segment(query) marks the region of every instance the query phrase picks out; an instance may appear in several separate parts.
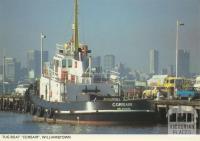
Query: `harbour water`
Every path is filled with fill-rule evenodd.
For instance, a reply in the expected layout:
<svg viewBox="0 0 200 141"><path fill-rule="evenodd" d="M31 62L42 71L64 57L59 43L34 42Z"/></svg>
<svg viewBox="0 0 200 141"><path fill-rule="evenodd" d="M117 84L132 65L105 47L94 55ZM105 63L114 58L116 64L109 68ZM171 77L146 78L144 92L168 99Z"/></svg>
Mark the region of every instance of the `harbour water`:
<svg viewBox="0 0 200 141"><path fill-rule="evenodd" d="M43 122L36 122L32 120L32 116L28 114L23 114L8 112L0 112L0 134L167 134L167 125L165 124L149 124L141 125L143 124L123 125L97 125L84 125L58 124L50 124Z"/></svg>

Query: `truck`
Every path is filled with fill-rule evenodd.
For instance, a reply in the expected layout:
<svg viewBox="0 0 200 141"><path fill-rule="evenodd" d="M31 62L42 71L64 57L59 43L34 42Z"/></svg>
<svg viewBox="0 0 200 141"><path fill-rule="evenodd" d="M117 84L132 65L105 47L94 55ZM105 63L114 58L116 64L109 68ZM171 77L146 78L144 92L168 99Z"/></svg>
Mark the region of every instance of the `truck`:
<svg viewBox="0 0 200 141"><path fill-rule="evenodd" d="M199 98L199 93L193 88L189 88L191 89L183 90L177 90L176 93L177 98L182 99L186 99L191 100L197 98Z"/></svg>
<svg viewBox="0 0 200 141"><path fill-rule="evenodd" d="M177 96L174 90L176 89L183 90L187 89L192 86L190 80L187 79L182 77L177 77L165 75L154 75L151 79L147 80L147 83L149 88L143 91L143 97L156 97L156 96L158 92L158 89L162 96L167 97L177 97Z"/></svg>

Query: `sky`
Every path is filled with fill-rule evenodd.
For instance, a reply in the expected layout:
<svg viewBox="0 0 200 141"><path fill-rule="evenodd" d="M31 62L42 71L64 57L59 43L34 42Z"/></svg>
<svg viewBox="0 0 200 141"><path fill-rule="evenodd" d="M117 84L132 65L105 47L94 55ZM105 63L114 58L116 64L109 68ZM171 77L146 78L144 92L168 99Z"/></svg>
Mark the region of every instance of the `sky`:
<svg viewBox="0 0 200 141"><path fill-rule="evenodd" d="M144 72L148 72L149 66L149 53L150 49L157 49L159 53L159 69L166 67L171 64L175 65L176 28L176 22L178 18L185 25L179 29L179 48L189 50L191 58L190 62L191 66L191 72L195 72L200 73L200 66L199 62L200 58L200 0L79 0L79 22L80 42L88 44L89 47L92 51L92 55L96 56L98 55L103 56L106 54L115 54L117 62L121 62L130 68L140 70ZM26 52L30 49L40 49L40 33L43 32L47 37L44 41L44 49L49 51L51 59L55 51L56 43L62 43L66 42L70 39L72 34L71 30L73 19L73 0L0 0L0 47L1 57L3 48L5 48L6 56L14 57L26 64Z"/></svg>

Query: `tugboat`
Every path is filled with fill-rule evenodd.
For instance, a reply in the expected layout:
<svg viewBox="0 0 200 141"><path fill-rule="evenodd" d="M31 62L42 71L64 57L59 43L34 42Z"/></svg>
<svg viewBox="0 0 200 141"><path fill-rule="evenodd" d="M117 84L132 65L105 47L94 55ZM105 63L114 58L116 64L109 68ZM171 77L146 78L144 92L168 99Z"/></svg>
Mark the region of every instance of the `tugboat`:
<svg viewBox="0 0 200 141"><path fill-rule="evenodd" d="M79 43L78 16L78 1L74 0L74 22L72 28L73 33L72 37L70 41L61 46L57 47L57 51L53 59L52 63L48 66L44 66L43 72L39 82L39 84L31 86L28 90L25 97L26 99L25 107L25 111L30 111L31 115L35 115L38 117L44 117L44 119L52 119L57 122L60 121L66 122L85 123L100 123L104 122L113 123L126 123L142 121L143 122L151 122L156 120L156 112L150 101L144 100L123 100L122 96L114 92L113 86L103 74L93 73L91 67L91 61L92 61L90 56L91 50L89 50L87 45Z"/></svg>

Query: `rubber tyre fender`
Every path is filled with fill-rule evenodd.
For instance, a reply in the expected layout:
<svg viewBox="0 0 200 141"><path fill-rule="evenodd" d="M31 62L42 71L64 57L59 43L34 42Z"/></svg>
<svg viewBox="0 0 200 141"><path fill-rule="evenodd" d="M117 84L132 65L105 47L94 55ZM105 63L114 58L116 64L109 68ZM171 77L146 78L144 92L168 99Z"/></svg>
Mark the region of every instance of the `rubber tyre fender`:
<svg viewBox="0 0 200 141"><path fill-rule="evenodd" d="M30 112L30 103L29 102L25 102L24 107L24 112L26 113Z"/></svg>
<svg viewBox="0 0 200 141"><path fill-rule="evenodd" d="M35 115L36 113L36 109L34 105L35 104L31 104L30 113L31 115Z"/></svg>
<svg viewBox="0 0 200 141"><path fill-rule="evenodd" d="M44 109L41 107L37 107L37 110L36 115L39 117L43 117L44 113Z"/></svg>
<svg viewBox="0 0 200 141"><path fill-rule="evenodd" d="M47 118L52 118L54 114L54 109L50 108L52 109L50 109L46 112Z"/></svg>

